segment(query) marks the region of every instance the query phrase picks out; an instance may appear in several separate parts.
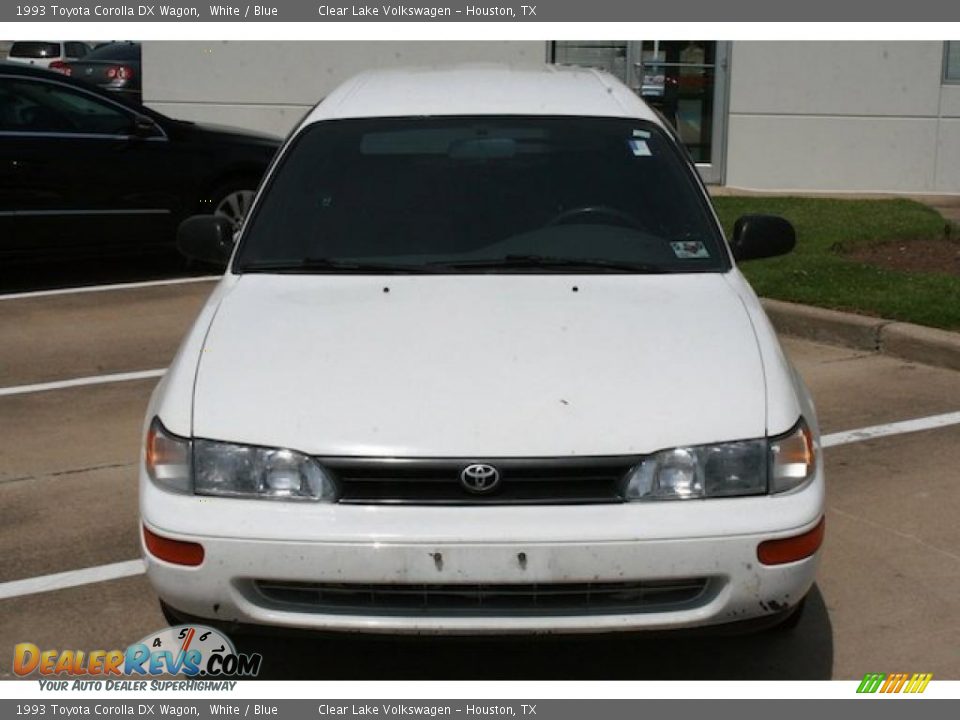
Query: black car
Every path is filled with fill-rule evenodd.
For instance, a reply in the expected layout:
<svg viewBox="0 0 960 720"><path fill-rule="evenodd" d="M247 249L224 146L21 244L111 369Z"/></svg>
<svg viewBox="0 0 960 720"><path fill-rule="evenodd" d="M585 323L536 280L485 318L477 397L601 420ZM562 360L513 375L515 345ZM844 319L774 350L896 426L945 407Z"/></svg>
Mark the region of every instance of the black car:
<svg viewBox="0 0 960 720"><path fill-rule="evenodd" d="M259 182L280 144L279 139L266 135L175 120L107 92L53 72L0 61L0 257L30 259L72 253L139 251L150 246L174 246L176 227L182 219L199 211L225 215L239 228Z"/></svg>
<svg viewBox="0 0 960 720"><path fill-rule="evenodd" d="M94 84L105 90L122 94L131 99L139 102L141 98L142 79L141 48L140 43L130 42L112 42L98 47L79 59L66 63L55 69L75 79Z"/></svg>

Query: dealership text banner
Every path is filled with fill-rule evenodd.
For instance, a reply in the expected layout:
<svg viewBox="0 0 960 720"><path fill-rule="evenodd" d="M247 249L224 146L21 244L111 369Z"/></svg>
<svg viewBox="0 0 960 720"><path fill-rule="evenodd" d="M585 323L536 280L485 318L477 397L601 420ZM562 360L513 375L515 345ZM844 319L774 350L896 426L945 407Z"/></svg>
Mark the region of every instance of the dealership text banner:
<svg viewBox="0 0 960 720"><path fill-rule="evenodd" d="M443 720L482 720L523 718L529 720L625 720L629 718L714 718L718 720L808 720L812 716L848 716L873 720L899 720L909 712L910 720L938 720L953 716L956 705L947 700L925 700L912 703L908 711L898 701L830 700L777 701L771 700L527 700L373 700L286 700L248 701L219 696L201 700L166 700L146 698L99 700L62 698L54 700L0 701L0 718L29 717L58 718L92 717L155 718L163 717L216 718L222 717L271 718L278 720L360 720L380 719L405 720L415 717L439 718Z"/></svg>
<svg viewBox="0 0 960 720"><path fill-rule="evenodd" d="M955 0L915 0L909 3L891 0L808 0L803 3L770 2L766 0L688 0L682 4L643 2L632 0L528 0L523 3L509 1L495 4L426 0L422 2L396 3L317 2L313 0L276 0L259 4L182 2L173 4L116 2L109 0L98 2L66 0L61 3L3 3L0 7L0 21L7 22L110 22L265 22L492 22L710 22L943 22L960 21L960 3Z"/></svg>

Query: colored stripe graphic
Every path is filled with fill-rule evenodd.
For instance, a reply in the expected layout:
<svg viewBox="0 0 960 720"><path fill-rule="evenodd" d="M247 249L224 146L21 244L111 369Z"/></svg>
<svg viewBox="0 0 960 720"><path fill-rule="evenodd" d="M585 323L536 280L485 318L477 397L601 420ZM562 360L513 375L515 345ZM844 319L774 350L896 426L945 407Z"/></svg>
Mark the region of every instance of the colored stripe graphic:
<svg viewBox="0 0 960 720"><path fill-rule="evenodd" d="M920 673L918 674L914 674L910 682L905 690L908 693L923 693L932 678L932 673Z"/></svg>
<svg viewBox="0 0 960 720"><path fill-rule="evenodd" d="M885 678L885 674L879 673L867 673L864 677L860 685L857 690L857 693L873 693L877 691Z"/></svg>
<svg viewBox="0 0 960 720"><path fill-rule="evenodd" d="M863 678L856 692L869 694L876 693L886 694L907 693L915 694L924 692L932 677L932 673L894 673L890 674L878 673L866 673Z"/></svg>
<svg viewBox="0 0 960 720"><path fill-rule="evenodd" d="M881 692L892 693L898 693L908 677L906 673L894 673L889 677L885 687L881 689Z"/></svg>

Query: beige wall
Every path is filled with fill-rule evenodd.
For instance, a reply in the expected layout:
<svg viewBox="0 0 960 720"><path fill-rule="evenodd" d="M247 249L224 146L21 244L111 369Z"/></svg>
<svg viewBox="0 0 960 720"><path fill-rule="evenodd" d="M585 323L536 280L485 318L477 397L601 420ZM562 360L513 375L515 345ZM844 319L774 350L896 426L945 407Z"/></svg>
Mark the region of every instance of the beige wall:
<svg viewBox="0 0 960 720"><path fill-rule="evenodd" d="M546 42L370 42L268 41L264 42L234 41L192 42L149 41L143 43L144 100L151 107L177 118L226 124L263 130L283 135L320 99L348 77L368 68L440 63L479 62L543 63L546 58Z"/></svg>
<svg viewBox="0 0 960 720"><path fill-rule="evenodd" d="M777 189L960 193L960 85L942 85L943 42L734 42L732 50L726 184L739 187Z"/></svg>
<svg viewBox="0 0 960 720"><path fill-rule="evenodd" d="M732 43L725 182L731 186L762 189L873 192L960 192L960 85L943 85L943 42L742 42ZM347 77L367 68L461 62L541 63L546 59L547 42L250 42L233 41L189 42L149 41L144 43L144 101L173 117L260 129L282 135L288 132L314 103Z"/></svg>

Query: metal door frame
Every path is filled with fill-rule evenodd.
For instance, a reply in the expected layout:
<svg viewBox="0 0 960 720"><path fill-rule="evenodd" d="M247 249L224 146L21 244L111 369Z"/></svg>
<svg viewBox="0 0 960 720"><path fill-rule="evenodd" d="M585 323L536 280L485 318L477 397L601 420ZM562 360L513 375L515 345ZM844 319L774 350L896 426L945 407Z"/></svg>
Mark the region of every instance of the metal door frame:
<svg viewBox="0 0 960 720"><path fill-rule="evenodd" d="M708 163L697 163L697 168L705 183L722 185L725 180L727 144L731 53L732 42L726 41L716 41L716 49L712 127L712 161ZM627 77L625 81L629 87L639 94L643 72L642 51L643 40L627 40L626 45L626 67ZM547 58L549 62L555 62L556 40L547 44Z"/></svg>
<svg viewBox="0 0 960 720"><path fill-rule="evenodd" d="M712 162L708 163L696 163L697 169L706 184L723 184L725 179L729 93L730 41L716 41L716 54L714 68L714 88L711 147ZM627 41L627 60L628 84L634 91L639 93L643 76L644 66L642 58L642 40ZM677 66L681 63L664 63L669 66Z"/></svg>

